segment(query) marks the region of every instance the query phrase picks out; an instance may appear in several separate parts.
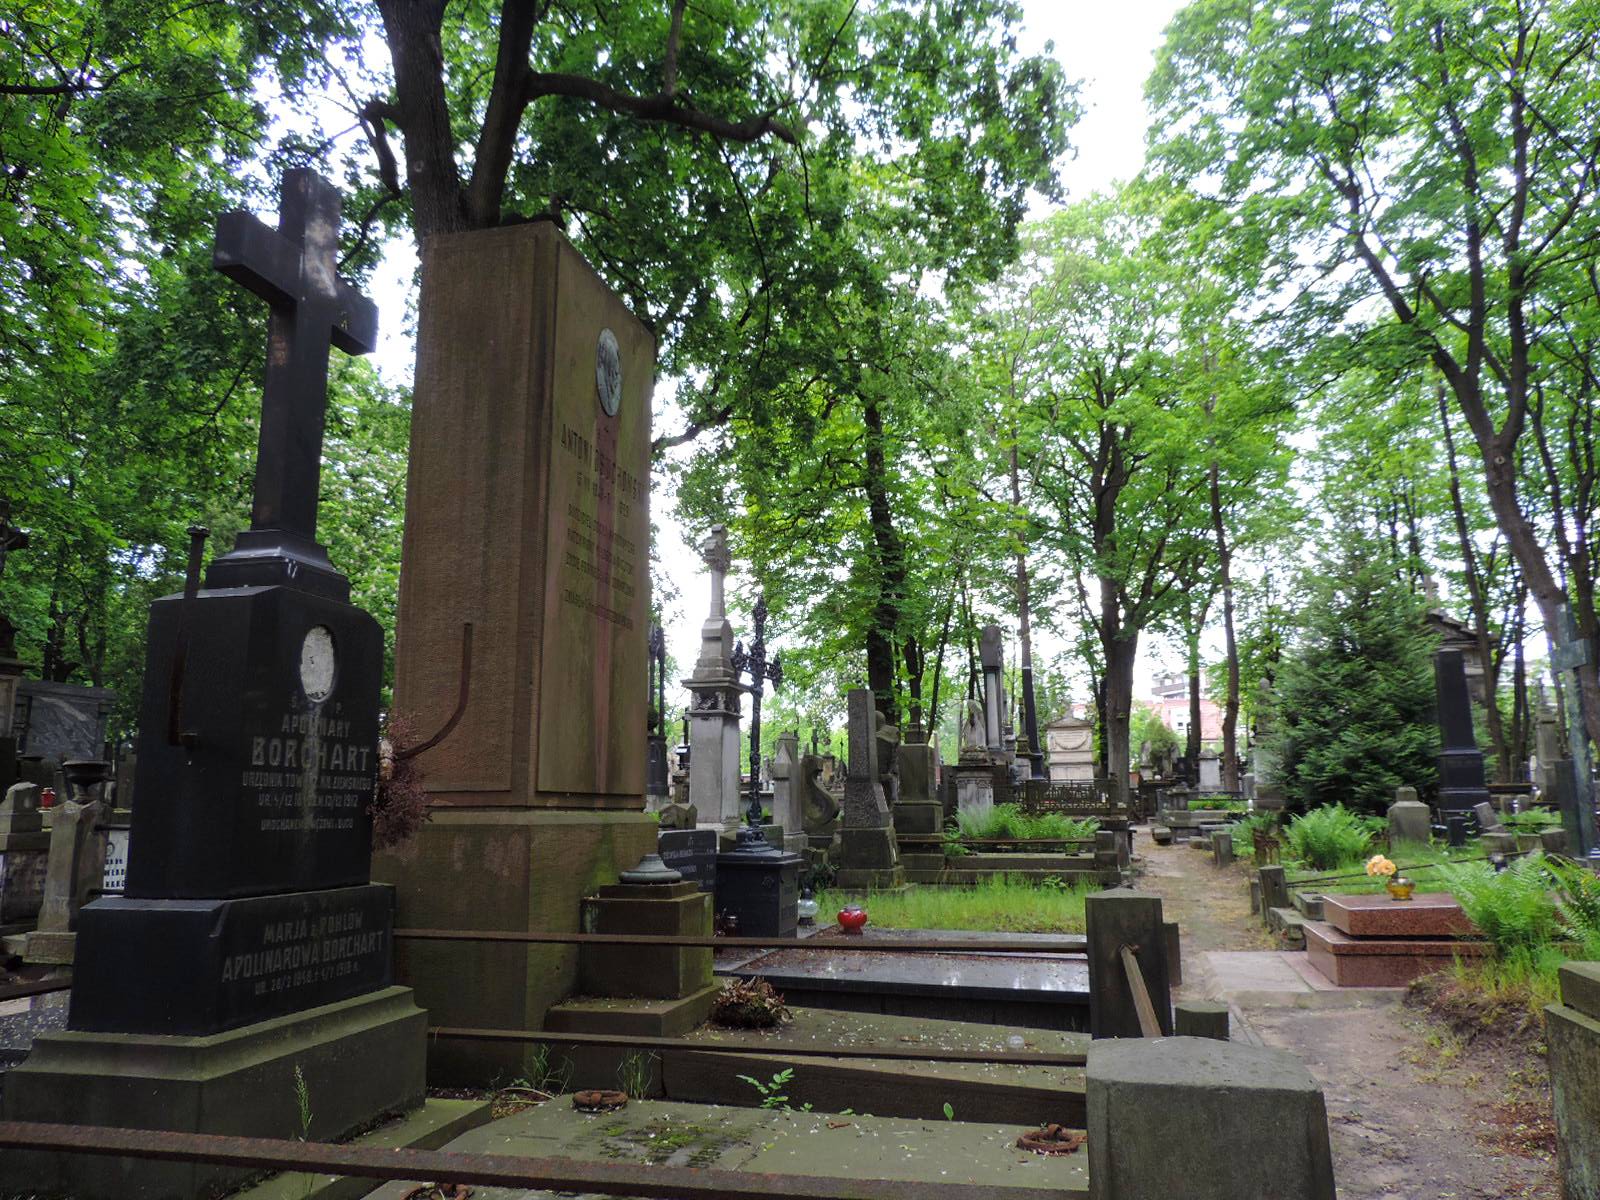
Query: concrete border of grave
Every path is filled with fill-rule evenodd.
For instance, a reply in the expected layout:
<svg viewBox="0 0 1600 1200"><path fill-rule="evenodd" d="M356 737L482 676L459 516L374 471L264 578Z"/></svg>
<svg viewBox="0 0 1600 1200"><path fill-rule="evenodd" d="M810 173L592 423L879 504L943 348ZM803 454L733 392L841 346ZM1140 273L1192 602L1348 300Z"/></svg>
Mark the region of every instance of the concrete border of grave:
<svg viewBox="0 0 1600 1200"><path fill-rule="evenodd" d="M1197 1036L1092 1042L1087 1056L1086 1097L1091 1200L1148 1200L1153 1197L1181 1197L1185 1200L1238 1200L1242 1197L1292 1197L1296 1200L1335 1200L1335 1186L1326 1110L1322 1092L1302 1062L1285 1052ZM1171 1145L1173 1113L1183 1113L1184 1147L1180 1153Z"/></svg>

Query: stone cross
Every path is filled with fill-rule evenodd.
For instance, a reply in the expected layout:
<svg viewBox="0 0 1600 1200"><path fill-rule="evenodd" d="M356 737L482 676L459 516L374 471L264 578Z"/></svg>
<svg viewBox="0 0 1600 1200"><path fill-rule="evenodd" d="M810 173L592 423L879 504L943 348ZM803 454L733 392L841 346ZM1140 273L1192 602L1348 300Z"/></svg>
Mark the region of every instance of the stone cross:
<svg viewBox="0 0 1600 1200"><path fill-rule="evenodd" d="M377 312L375 305L336 274L341 198L331 183L303 167L284 172L277 230L244 211L231 211L219 218L212 265L270 304L269 340L255 480L252 529L276 529L315 540L330 343L352 356L370 352L376 346Z"/></svg>
<svg viewBox="0 0 1600 1200"><path fill-rule="evenodd" d="M716 620L725 616L725 576L731 568L732 561L728 545L726 527L720 524L712 526L707 540L702 547L702 560L710 571L712 593L710 618Z"/></svg>
<svg viewBox="0 0 1600 1200"><path fill-rule="evenodd" d="M1573 849L1577 856L1587 856L1598 847L1594 817L1594 798L1590 788L1591 770L1587 733L1586 708L1578 669L1590 661L1591 648L1588 640L1580 637L1570 607L1564 604L1561 608L1559 627L1552 639L1551 664L1559 685L1563 683L1573 702L1569 715L1569 747L1572 773L1575 778L1575 831L1567 814L1563 814L1569 821L1569 832L1576 832Z"/></svg>

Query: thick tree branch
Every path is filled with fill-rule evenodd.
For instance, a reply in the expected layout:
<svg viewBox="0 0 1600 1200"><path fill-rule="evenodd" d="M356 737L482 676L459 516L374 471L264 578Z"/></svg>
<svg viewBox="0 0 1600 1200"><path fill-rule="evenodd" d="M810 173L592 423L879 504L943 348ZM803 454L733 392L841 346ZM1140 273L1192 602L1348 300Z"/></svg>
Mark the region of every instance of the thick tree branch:
<svg viewBox="0 0 1600 1200"><path fill-rule="evenodd" d="M488 227L498 222L504 189L521 117L527 105L526 80L529 73L529 50L534 29L548 11L548 0L509 0L502 9L500 33L492 83L478 142L478 149L466 200L469 221L476 227Z"/></svg>
<svg viewBox="0 0 1600 1200"><path fill-rule="evenodd" d="M664 91L651 96L638 96L618 90L591 78L565 73L529 72L526 79L525 103L547 96L563 96L587 101L606 110L709 134L722 139L750 143L771 135L791 145L798 145L799 139L789 126L776 119L775 110L738 122L688 106L672 94Z"/></svg>

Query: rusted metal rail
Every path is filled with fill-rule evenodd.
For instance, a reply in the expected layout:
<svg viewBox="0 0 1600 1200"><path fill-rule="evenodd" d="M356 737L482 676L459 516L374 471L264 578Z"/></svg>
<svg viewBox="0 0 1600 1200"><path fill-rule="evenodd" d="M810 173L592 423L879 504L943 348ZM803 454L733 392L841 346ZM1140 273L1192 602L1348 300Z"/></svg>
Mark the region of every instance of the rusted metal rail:
<svg viewBox="0 0 1600 1200"><path fill-rule="evenodd" d="M1064 938L1047 941L999 940L992 941L865 937L803 938L704 937L687 935L649 935L409 928L394 929L392 936L397 941L481 942L544 945L586 945L636 947L735 949L786 949L864 952L943 952L969 954L1054 954L1083 957L1087 953L1086 938Z"/></svg>
<svg viewBox="0 0 1600 1200"><path fill-rule="evenodd" d="M551 1158L521 1158L508 1155L398 1149L149 1130L0 1121L0 1148L65 1152L177 1162L207 1162L250 1171L298 1171L386 1180L420 1180L481 1186L686 1200L759 1200L784 1196L790 1200L1058 1200L1060 1190L951 1182L932 1182L777 1174Z"/></svg>
<svg viewBox="0 0 1600 1200"><path fill-rule="evenodd" d="M1163 1033L1145 979L1137 960L1134 946L1122 945L1119 950L1120 959L1126 975L1143 1037L1162 1037Z"/></svg>
<svg viewBox="0 0 1600 1200"><path fill-rule="evenodd" d="M866 1059L1053 1067L1084 1067L1086 1053L1075 1051L1051 1052L960 1050L901 1046L872 1048L764 1043L748 1039L718 1042L666 1037L598 1034L544 1030L532 1031L440 1026L428 1028L429 1038L485 1042L604 1046L656 1051L698 1051L729 1054L751 1054L842 1059Z"/></svg>
<svg viewBox="0 0 1600 1200"><path fill-rule="evenodd" d="M901 845L944 845L954 843L962 845L1095 845L1094 837L1025 838L946 838L935 835L899 835L896 840Z"/></svg>
<svg viewBox="0 0 1600 1200"><path fill-rule="evenodd" d="M0 986L0 1002L27 997L69 990L72 986L71 978L63 979L59 978L33 981L19 984Z"/></svg>

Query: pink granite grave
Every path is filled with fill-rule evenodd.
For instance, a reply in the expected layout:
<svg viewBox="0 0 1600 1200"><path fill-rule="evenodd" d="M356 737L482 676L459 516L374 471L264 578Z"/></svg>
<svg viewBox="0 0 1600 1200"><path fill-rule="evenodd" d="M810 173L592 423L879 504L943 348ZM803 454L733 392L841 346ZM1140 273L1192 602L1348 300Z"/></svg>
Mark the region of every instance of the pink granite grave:
<svg viewBox="0 0 1600 1200"><path fill-rule="evenodd" d="M1304 927L1309 962L1326 977L1341 986L1401 986L1423 975L1449 968L1457 957L1477 957L1487 953L1488 943L1444 937L1351 936L1327 922L1307 922Z"/></svg>
<svg viewBox="0 0 1600 1200"><path fill-rule="evenodd" d="M1449 893L1417 893L1408 901L1397 901L1385 893L1323 896L1323 914L1326 922L1351 937L1401 937L1405 938L1470 936L1476 931L1456 900Z"/></svg>

